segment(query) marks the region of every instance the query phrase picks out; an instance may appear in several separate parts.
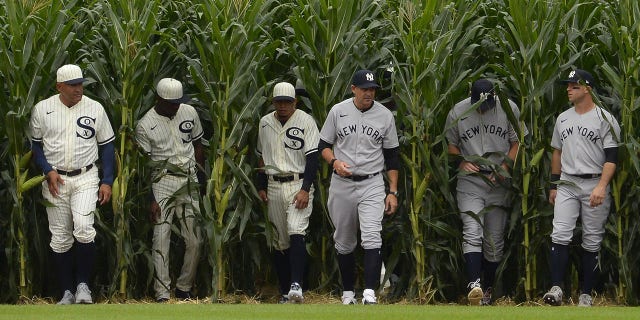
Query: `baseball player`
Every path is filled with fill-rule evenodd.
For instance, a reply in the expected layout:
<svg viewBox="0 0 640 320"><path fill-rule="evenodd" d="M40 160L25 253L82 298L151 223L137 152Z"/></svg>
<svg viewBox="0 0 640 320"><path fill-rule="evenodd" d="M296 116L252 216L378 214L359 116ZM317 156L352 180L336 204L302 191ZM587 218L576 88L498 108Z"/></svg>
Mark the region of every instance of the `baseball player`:
<svg viewBox="0 0 640 320"><path fill-rule="evenodd" d="M272 102L276 110L262 117L259 126L257 152L260 157L257 188L261 200L268 204L268 216L276 231L274 242L270 244L274 249L273 258L280 285L281 302L303 303L302 283L307 254L304 238L311 214L314 190L313 186L318 166L318 151L319 133L315 120L305 112L296 109L296 89L290 83L280 82L274 86Z"/></svg>
<svg viewBox="0 0 640 320"><path fill-rule="evenodd" d="M42 185L42 196L53 205L46 207L51 237L50 246L53 252L53 258L62 292L62 298L57 304L69 304L78 303L89 304L93 302L88 284L92 275L96 249L95 241L94 212L98 202L102 205L108 202L111 196L111 188L114 178L114 133L104 108L101 104L83 95L83 75L80 67L73 65L64 65L57 70L57 79L56 88L59 93L37 103L32 110L30 126L33 153L36 161L46 178ZM100 180L96 164L99 157L102 161L103 176Z"/></svg>
<svg viewBox="0 0 640 320"><path fill-rule="evenodd" d="M582 231L582 264L583 280L580 286L579 306L588 307L592 305L591 291L595 281L598 262L598 255L605 230L604 226L611 208L610 183L616 168L620 128L618 122L610 113L594 103L592 97L595 81L591 74L583 70L577 69L570 72L568 78L561 82L566 83L568 98L573 106L558 116L553 133L551 145L554 149L551 166L551 179L553 183L549 195L549 202L554 205L554 213L551 250L551 273L552 287L543 297L546 303L557 306L561 305L563 293L561 289L569 257L568 246L571 241L578 217L581 217Z"/></svg>
<svg viewBox="0 0 640 320"><path fill-rule="evenodd" d="M376 304L375 288L379 285L382 259L381 254L382 241L381 236L383 212L390 215L396 211L398 203L398 194L399 144L393 115L389 110L374 99L378 85L371 70L359 70L353 75L351 89L354 96L337 104L332 107L320 132L320 140L319 149L323 158L333 170L328 199L328 210L335 229L333 236L343 285L342 304L357 304L354 291L355 273L355 261L354 250L357 244L357 231L361 232L361 244L364 249L364 288L362 304ZM385 194L385 184L381 173L386 168L389 185L389 193Z"/></svg>
<svg viewBox="0 0 640 320"><path fill-rule="evenodd" d="M185 300L191 298L191 290L195 277L200 255L200 233L196 223L199 211L199 203L198 170L204 166L204 150L200 140L203 135L203 129L197 112L191 105L185 104L189 99L183 92L181 81L170 78L164 78L159 81L156 87L157 100L156 105L141 118L136 127L136 141L143 150L158 166L154 172L150 213L150 220L155 224L153 232L152 253L156 277L154 284L156 302L166 302L170 297L169 252L172 225L174 216L179 220L181 235L185 242L185 250L182 268L175 286L175 298Z"/></svg>
<svg viewBox="0 0 640 320"><path fill-rule="evenodd" d="M457 178L457 203L463 225L463 249L469 290L468 297L470 305L487 305L491 303L491 293L497 267L503 256L504 238L504 231L508 213L503 209L508 206L508 182L503 175L509 172L510 165L515 160L519 147L518 136L500 103L494 96L494 88L492 82L486 79L481 79L474 82L471 89L471 96L457 103L449 113L446 122L446 137L448 141L448 153L456 158ZM518 119L520 113L515 103L509 100L509 107ZM484 157L486 161L467 160L468 156ZM484 284L484 293L480 283Z"/></svg>

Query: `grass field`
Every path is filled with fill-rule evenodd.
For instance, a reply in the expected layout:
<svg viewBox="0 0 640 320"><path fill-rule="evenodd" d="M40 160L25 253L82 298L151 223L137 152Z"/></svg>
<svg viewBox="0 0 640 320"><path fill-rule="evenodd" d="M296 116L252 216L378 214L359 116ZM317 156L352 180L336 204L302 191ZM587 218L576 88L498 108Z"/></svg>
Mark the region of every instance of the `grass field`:
<svg viewBox="0 0 640 320"><path fill-rule="evenodd" d="M636 307L607 307L579 308L574 306L552 307L517 307L513 306L473 307L456 305L426 306L410 305L344 306L336 304L279 305L273 304L238 304L234 305L218 304L97 304L95 305L77 305L67 306L45 305L0 305L0 319L49 319L151 319L155 320L166 319L275 319L279 320L290 319L301 319L305 320L322 319L334 320L347 319L351 320L360 319L372 320L383 319L477 319L487 320L510 319L536 320L549 319L639 319L640 309Z"/></svg>

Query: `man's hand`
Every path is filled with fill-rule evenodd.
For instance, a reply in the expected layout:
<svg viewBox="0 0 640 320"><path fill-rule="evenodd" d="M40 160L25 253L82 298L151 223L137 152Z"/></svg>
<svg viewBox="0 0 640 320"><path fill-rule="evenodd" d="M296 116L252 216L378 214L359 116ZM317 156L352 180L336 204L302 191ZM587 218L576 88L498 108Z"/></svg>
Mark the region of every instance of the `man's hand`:
<svg viewBox="0 0 640 320"><path fill-rule="evenodd" d="M391 215L396 212L398 205L398 200L396 196L392 194L387 194L386 198L385 199L385 214L390 215Z"/></svg>
<svg viewBox="0 0 640 320"><path fill-rule="evenodd" d="M151 222L154 223L158 223L161 214L161 210L159 204L157 203L158 202L154 200L151 202L150 209L150 213L149 217Z"/></svg>
<svg viewBox="0 0 640 320"><path fill-rule="evenodd" d="M342 176L343 177L347 177L352 175L352 172L347 169L351 166L345 162L340 160L336 160L334 163L334 169L338 175Z"/></svg>
<svg viewBox="0 0 640 320"><path fill-rule="evenodd" d="M556 196L557 194L557 190L555 189L551 189L549 192L549 204L550 202L553 206L555 203Z"/></svg>
<svg viewBox="0 0 640 320"><path fill-rule="evenodd" d="M606 196L606 187L604 186L597 185L593 190L590 196L590 206L592 207L596 207L602 204Z"/></svg>
<svg viewBox="0 0 640 320"><path fill-rule="evenodd" d="M59 188L58 184L64 185L65 183L61 176L59 175L57 171L53 170L52 170L47 173L47 175L48 189L52 196L57 197L59 194Z"/></svg>
<svg viewBox="0 0 640 320"><path fill-rule="evenodd" d="M293 201L292 204L294 204L295 208L298 209L303 209L307 207L309 202L309 194L308 192L304 190L300 190L295 196Z"/></svg>
<svg viewBox="0 0 640 320"><path fill-rule="evenodd" d="M99 188L98 195L98 200L100 204L101 205L107 204L106 203L110 200L112 193L112 189L110 185L106 184L101 184Z"/></svg>
<svg viewBox="0 0 640 320"><path fill-rule="evenodd" d="M260 198L264 203L268 203L269 200L268 199L266 190L260 190L259 189L258 194Z"/></svg>
<svg viewBox="0 0 640 320"><path fill-rule="evenodd" d="M479 172L480 170L480 169L477 165L472 162L471 162L464 160L460 163L459 168L461 171L474 172Z"/></svg>

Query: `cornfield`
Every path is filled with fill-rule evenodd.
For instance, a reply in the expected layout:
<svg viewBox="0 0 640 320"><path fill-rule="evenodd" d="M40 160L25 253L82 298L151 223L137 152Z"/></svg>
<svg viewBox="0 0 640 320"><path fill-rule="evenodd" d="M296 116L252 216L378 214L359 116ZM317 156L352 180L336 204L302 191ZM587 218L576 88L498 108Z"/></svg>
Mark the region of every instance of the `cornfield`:
<svg viewBox="0 0 640 320"><path fill-rule="evenodd" d="M207 181L200 221L206 238L195 290L196 295L217 301L231 293L259 294L263 285L276 282L265 243L272 232L253 183L257 165L255 149L258 119L270 109L269 96L274 82L302 80L309 94L300 107L312 114L320 127L330 107L351 94L348 88L354 70L366 68L376 71L382 82L379 98L393 101L401 143L400 211L383 222L384 253L387 276L395 280L387 299L427 303L457 301L466 294L461 247L461 228L454 197L454 172L450 169L444 133L446 115L454 103L468 96L471 81L486 76L499 83L499 96L516 101L522 113L515 126L529 128L529 136L521 136L521 151L514 167L512 206L508 222L505 257L500 266L494 294L525 302L537 299L549 288L549 246L553 209L547 201L552 150L549 144L556 115L569 107L564 87L555 82L575 66L592 72L599 81L597 99L618 118L622 128L620 160L612 186L614 202L602 248L598 291L620 304L637 305L639 297L640 208L640 168L637 109L640 105L640 6L636 0L478 0L360 0L181 0L88 0L4 0L0 2L0 113L5 117L0 130L0 292L0 302L15 303L24 298L56 296L56 283L52 273L47 219L38 182L43 179L32 161L26 132L33 104L55 93L55 69L66 63L79 64L89 80L84 93L104 104L116 133L117 174L111 206L102 206L96 216L99 259L92 287L97 294L109 301L146 298L152 293L151 229L145 206L151 165L140 155L132 136L137 120L154 104L154 84L164 76L182 80L201 116L205 131ZM306 245L310 256L307 286L319 292L338 292L339 282L326 203L330 171L323 163L318 174L314 209ZM171 256L172 272L179 270L181 245L176 235ZM581 276L574 262L567 285L575 292ZM577 228L571 259L578 261L580 232Z"/></svg>

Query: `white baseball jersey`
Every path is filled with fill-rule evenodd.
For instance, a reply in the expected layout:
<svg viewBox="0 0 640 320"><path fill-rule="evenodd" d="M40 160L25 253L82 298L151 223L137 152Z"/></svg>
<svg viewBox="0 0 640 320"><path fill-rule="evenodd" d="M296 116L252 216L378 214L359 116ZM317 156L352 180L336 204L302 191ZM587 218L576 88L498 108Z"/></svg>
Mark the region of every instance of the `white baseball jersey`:
<svg viewBox="0 0 640 320"><path fill-rule="evenodd" d="M195 167L197 163L195 159L193 146L192 142L200 139L203 135L203 129L197 111L191 105L185 104L181 104L175 116L171 118L159 115L153 107L141 118L136 127L136 141L150 156L151 160L156 161L163 161L167 160L170 163L186 170Z"/></svg>
<svg viewBox="0 0 640 320"><path fill-rule="evenodd" d="M618 121L607 111L597 106L590 111L584 114L578 114L573 107L565 111L558 116L553 133L551 145L554 149L562 150L561 165L562 172L572 175L589 174L596 174L601 173L605 160L604 148L617 147L620 134L620 129Z"/></svg>
<svg viewBox="0 0 640 320"><path fill-rule="evenodd" d="M317 151L319 140L319 132L315 120L308 114L301 110L296 109L292 115L283 126L273 112L266 115L260 120L257 150L258 155L261 156L265 164L265 173L269 175L280 175L288 173L304 173L306 162L306 155L313 152ZM269 166L276 167L271 169Z"/></svg>
<svg viewBox="0 0 640 320"><path fill-rule="evenodd" d="M67 171L83 168L95 162L98 158L98 145L103 145L114 140L115 136L107 115L102 105L96 101L85 96L74 106L68 107L60 101L59 95L55 95L41 101L35 105L31 116L30 127L32 140L42 143L46 160L55 168Z"/></svg>
<svg viewBox="0 0 640 320"><path fill-rule="evenodd" d="M383 149L391 149L399 146L393 114L379 102L375 101L372 107L364 112L360 111L353 102L352 97L333 106L329 112L320 134L322 140L334 145L333 151L336 158L350 165L349 170L355 175L367 175L381 172L384 168L384 162Z"/></svg>
<svg viewBox="0 0 640 320"><path fill-rule="evenodd" d="M471 97L457 103L449 113L446 122L446 136L448 143L454 145L459 148L462 155L475 155L482 156L490 152L488 159L497 165L501 164L509 150L512 142L517 142L518 138L517 134L504 111L501 107L499 99L496 102L496 106L482 114L472 109ZM520 118L520 112L516 104L509 100L509 104L516 119ZM528 129L524 127L525 135L528 134Z"/></svg>

